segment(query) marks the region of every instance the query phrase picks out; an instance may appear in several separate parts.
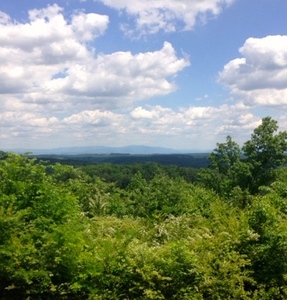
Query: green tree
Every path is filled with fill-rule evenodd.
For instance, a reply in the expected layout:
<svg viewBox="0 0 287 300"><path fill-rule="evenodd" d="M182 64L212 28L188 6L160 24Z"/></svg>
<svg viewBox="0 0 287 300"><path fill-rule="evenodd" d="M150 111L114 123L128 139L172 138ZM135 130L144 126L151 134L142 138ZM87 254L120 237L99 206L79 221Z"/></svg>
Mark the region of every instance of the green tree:
<svg viewBox="0 0 287 300"><path fill-rule="evenodd" d="M217 148L214 149L214 150L209 157L211 161L211 167L216 170L220 173L225 174L229 173L233 166L240 161L240 153L241 153L239 145L235 142L234 142L230 136L225 137L227 138L225 143L217 143Z"/></svg>
<svg viewBox="0 0 287 300"><path fill-rule="evenodd" d="M246 189L251 175L249 169L249 164L242 161L242 154L239 145L235 142L234 142L230 136L226 136L226 143L217 143L217 146L211 154L210 153L209 159L211 163L208 169L201 170L200 174L200 178L204 185L204 186L212 189L225 198L229 198L230 194L235 187L242 190Z"/></svg>
<svg viewBox="0 0 287 300"><path fill-rule="evenodd" d="M262 124L257 127L252 135L250 140L245 143L242 149L243 153L246 158L246 162L250 164L251 168L252 179L250 189L255 194L260 186L270 184L274 180L275 170L286 162L286 157L285 152L287 149L287 132L283 131L276 134L278 127L277 122L270 117L266 117L262 119Z"/></svg>
<svg viewBox="0 0 287 300"><path fill-rule="evenodd" d="M6 159L0 160L0 269L0 299L51 299L52 297L65 299L64 295L69 299L78 294L74 287L75 281L80 272L81 262L81 256L84 251L83 223L84 217L81 213L77 198L69 191L59 183L55 182L47 172L47 166L25 156L8 154Z"/></svg>

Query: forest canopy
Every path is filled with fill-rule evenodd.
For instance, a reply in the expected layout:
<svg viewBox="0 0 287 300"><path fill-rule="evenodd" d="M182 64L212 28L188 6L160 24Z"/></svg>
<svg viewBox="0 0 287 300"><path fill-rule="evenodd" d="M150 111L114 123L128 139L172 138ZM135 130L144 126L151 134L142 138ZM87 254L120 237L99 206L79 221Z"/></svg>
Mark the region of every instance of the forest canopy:
<svg viewBox="0 0 287 300"><path fill-rule="evenodd" d="M153 164L134 166L134 173L121 173L121 167L109 165L110 173L119 172L115 180L106 180L98 170L107 173L100 164L76 167L57 163L53 164L23 155L1 152L0 165L0 299L220 299L287 299L287 170L286 166L287 132L279 131L276 120L265 117L242 148L228 135L225 143L219 143L210 155L210 167L199 170L190 170Z"/></svg>

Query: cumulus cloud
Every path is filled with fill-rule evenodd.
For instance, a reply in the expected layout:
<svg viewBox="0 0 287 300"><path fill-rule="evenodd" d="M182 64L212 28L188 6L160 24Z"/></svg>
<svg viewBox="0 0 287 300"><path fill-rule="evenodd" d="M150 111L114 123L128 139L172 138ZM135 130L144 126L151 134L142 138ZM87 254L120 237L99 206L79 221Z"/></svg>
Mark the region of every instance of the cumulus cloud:
<svg viewBox="0 0 287 300"><path fill-rule="evenodd" d="M72 17L72 27L74 32L76 33L79 40L85 41L89 41L95 38L96 37L100 36L106 31L108 23L108 17L104 15L100 15L92 13L89 14L81 13L82 12L78 13Z"/></svg>
<svg viewBox="0 0 287 300"><path fill-rule="evenodd" d="M258 120L249 110L247 106L242 103L234 105L222 105L218 107L210 106L193 106L186 108L181 108L177 111L170 108L160 106L148 107L139 106L130 112L130 130L137 132L139 138L141 134L153 136L157 138L162 137L169 141L173 140L176 145L182 145L182 147L196 148L196 141L200 141L209 145L215 145L218 138L224 140L227 135L234 134L238 137L238 142L243 142L248 136ZM188 146L191 141L195 144Z"/></svg>
<svg viewBox="0 0 287 300"><path fill-rule="evenodd" d="M118 125L121 118L120 115L118 115L112 112L108 111L105 111L96 110L92 111L83 111L72 115L63 119L62 123L64 124L71 125L75 124L78 126L94 126L99 127L112 126L116 126Z"/></svg>
<svg viewBox="0 0 287 300"><path fill-rule="evenodd" d="M95 13L85 14L80 12L71 16L71 24L64 17L62 13L63 9L56 4L54 4L42 9L29 10L29 22L25 23L16 23L7 17L1 22L0 39L1 45L13 48L18 47L23 51L29 52L36 49L42 50L50 44L57 42L61 46L61 41L74 40L76 35L82 36L84 29L86 32L85 40L90 40L104 33L107 28L109 20L107 16L100 15Z"/></svg>
<svg viewBox="0 0 287 300"><path fill-rule="evenodd" d="M148 144L190 149L198 148L197 141L202 141L201 147L212 148L220 138L225 139L226 135L232 134L239 142L246 139L259 120L250 111L246 103L240 102L234 105L208 106L193 106L174 109L161 105L149 106L143 100L171 93L176 89L176 76L191 63L186 57L179 57L174 48L169 42L164 42L162 47L156 51L137 53L125 52L97 53L95 46L98 37L104 34L108 27L109 17L94 13L74 12L68 17L59 5L50 5L45 8L31 10L28 15L28 22L14 22L5 12L0 14L0 136L5 147L29 143L31 147L55 147L59 145L105 145ZM266 101L267 94L271 104L274 100L274 91L278 92L277 99L287 92L284 87L286 66L285 43L282 47L282 37L277 37L279 42L270 41L260 44L260 39L248 40L241 49L242 57L227 64L220 75L221 82L231 87L234 94L245 96L260 102ZM228 4L233 1L139 1L132 2L120 1L106 3L137 17L139 27L149 31L162 29L167 31L176 29L180 18L185 29L191 29L197 17L208 12L216 16L220 11L223 4ZM262 78L270 89L262 93ZM260 80L255 77L258 71L263 72ZM186 18L185 11L191 13L191 19ZM141 13L136 4L140 5ZM270 75L265 79L264 74Z"/></svg>
<svg viewBox="0 0 287 300"><path fill-rule="evenodd" d="M109 22L109 17L93 13L75 12L71 15L70 22L64 18L63 9L55 4L42 9L36 9L29 11L29 23L15 23L3 12L0 17L0 94L13 95L21 94L22 101L35 104L55 110L66 110L70 107L81 106L87 108L112 109L131 105L134 101L146 99L150 97L167 94L175 90L176 86L173 79L180 71L189 65L188 59L178 57L172 45L166 41L161 49L157 51L134 54L130 52L116 52L108 55L104 54L96 54L96 49L87 43L95 40L98 36L104 34Z"/></svg>
<svg viewBox="0 0 287 300"><path fill-rule="evenodd" d="M0 135L6 145L13 145L13 140L16 136L18 143L29 138L30 144L35 143L35 147L44 146L42 142L44 137L47 146L57 147L60 141L62 145L73 146L76 142L80 145L108 145L113 146L126 144L145 144L165 146L186 149L212 149L218 141L224 141L227 135L231 135L237 142L242 143L248 139L253 128L258 125L259 119L250 112L248 107L241 102L234 105L222 105L218 107L210 106L192 106L185 108L174 109L158 105L154 106L138 106L128 112L113 112L106 110L85 110L70 114L63 118L49 117L37 112L27 112L24 107L17 105L13 106L9 100L6 104L6 110L14 107L14 111L10 110L0 114ZM200 147L197 141L201 142Z"/></svg>
<svg viewBox="0 0 287 300"><path fill-rule="evenodd" d="M235 0L171 0L167 1L163 0L136 0L132 1L126 0L94 0L96 1L100 1L106 5L120 11L124 11L129 15L135 18L135 28L131 28L126 23L123 27L127 32L134 31L144 34L151 33L155 33L161 30L168 32L172 32L180 29L189 30L193 28L199 19L203 23L208 16L217 16L222 10L222 8L234 2Z"/></svg>
<svg viewBox="0 0 287 300"><path fill-rule="evenodd" d="M71 139L88 140L101 130L101 137L105 132L107 137L116 132L123 133L128 132L130 123L136 121L121 114L113 113L120 108L121 112L131 109L137 101L168 94L177 89L175 81L176 75L189 65L189 60L185 57L179 57L170 42L164 42L162 48L156 51L139 53L135 54L130 52L116 52L109 54L97 53L95 46L96 39L105 33L109 23L109 17L93 13L85 13L81 11L75 11L69 16L65 15L62 8L55 4L41 9L36 9L28 11L28 21L23 23L12 20L6 13L0 13L0 126L0 136L7 142L13 143L13 136L17 136L18 143L30 137L35 141L44 137L47 144L53 145L59 141L68 145Z"/></svg>
<svg viewBox="0 0 287 300"><path fill-rule="evenodd" d="M42 138L46 139L49 144L50 135L57 133L57 125L60 121L55 117L46 117L38 113L19 110L20 111L14 110L16 111L10 111L0 112L0 135L1 141L5 143L4 147L9 147L9 145L12 147L19 147L20 144L24 145L28 138L30 142L31 141L36 140L35 147L39 147L42 143Z"/></svg>
<svg viewBox="0 0 287 300"><path fill-rule="evenodd" d="M127 144L145 144L158 145L170 147L174 144L176 148L189 149L199 149L199 147L213 148L218 141L224 141L226 136L231 134L237 142L241 143L249 138L250 134L254 127L258 125L259 119L249 112L249 108L242 103L230 106L224 105L218 107L210 106L205 107L197 106L193 106L176 110L166 107L158 105L154 106L138 106L126 113L114 112L102 110L86 110L78 112L61 119L42 119L37 115L32 116L38 123L37 127L35 122L27 127L28 117L19 120L19 122L24 124L23 128L29 128L36 133L34 138L41 137L46 134L48 138L52 135L48 132L42 132L46 128L43 124L49 124L48 128L53 131L53 136L57 142L59 139L67 145L72 141L92 145L96 144L101 145L109 145L113 146ZM26 132L22 132L19 124L18 134L25 136ZM200 139L201 145L197 145Z"/></svg>
<svg viewBox="0 0 287 300"><path fill-rule="evenodd" d="M11 94L36 92L43 93L43 89L51 79L53 75L58 73L67 68L72 64L92 59L92 55L85 45L77 39L78 35L83 35L74 28L73 23L75 20L85 28L87 35L91 38L95 36L94 31L103 33L108 24L108 17L95 14L88 14L80 20L76 19L84 14L72 16L71 24L65 20L60 7L55 4L46 8L38 10L31 10L29 13L29 22L25 23L18 23L12 22L7 16L0 24L0 89L1 93L11 93ZM86 19L94 20L92 22ZM85 26L88 22L89 26Z"/></svg>
<svg viewBox="0 0 287 300"><path fill-rule="evenodd" d="M155 96L168 94L176 89L176 86L172 80L172 77L179 73L182 69L189 65L189 61L183 58L178 58L171 44L166 42L161 50L153 52L141 53L134 55L129 52L116 52L108 55L100 54L88 64L76 64L70 67L66 72L67 76L63 78L57 78L49 82L49 89L56 91L72 94L77 97L81 96L85 98L96 105L107 108L128 106L135 101L146 99Z"/></svg>
<svg viewBox="0 0 287 300"><path fill-rule="evenodd" d="M251 38L247 39L244 45L239 50L243 57L234 59L225 65L223 70L219 75L219 81L230 88L233 95L243 100L250 105L287 105L287 36L278 36L269 36L262 38Z"/></svg>

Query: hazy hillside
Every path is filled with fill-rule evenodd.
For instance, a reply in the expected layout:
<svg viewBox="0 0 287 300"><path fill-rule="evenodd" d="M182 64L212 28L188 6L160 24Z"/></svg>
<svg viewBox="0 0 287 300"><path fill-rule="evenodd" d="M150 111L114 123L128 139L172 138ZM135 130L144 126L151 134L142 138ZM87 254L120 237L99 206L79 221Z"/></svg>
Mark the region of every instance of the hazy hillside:
<svg viewBox="0 0 287 300"><path fill-rule="evenodd" d="M205 151L201 151L189 149L183 150L174 149L170 148L158 147L154 147L142 145L129 145L131 146L119 147L96 146L80 147L64 147L48 149L33 149L29 148L7 149L2 149L10 152L21 153L25 153L30 152L35 155L52 154L70 155L85 154L109 154L113 153L126 154L167 154L184 153L188 153L207 152Z"/></svg>

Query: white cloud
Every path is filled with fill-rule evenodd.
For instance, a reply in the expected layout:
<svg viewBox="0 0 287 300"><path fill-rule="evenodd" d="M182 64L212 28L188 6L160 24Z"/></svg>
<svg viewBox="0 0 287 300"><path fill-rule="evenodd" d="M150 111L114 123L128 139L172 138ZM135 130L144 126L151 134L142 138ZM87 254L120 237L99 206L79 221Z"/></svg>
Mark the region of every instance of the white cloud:
<svg viewBox="0 0 287 300"><path fill-rule="evenodd" d="M5 45L7 47L18 47L23 51L29 52L33 49L47 47L50 43L59 42L75 37L74 36L77 30L72 26L73 22L80 17L76 15L72 17L72 24L70 24L66 21L62 13L62 9L56 3L46 8L30 10L29 13L29 22L23 23L14 22L6 18L6 22L1 22L0 39L1 45ZM108 22L108 18L104 16L93 14L93 18L101 19L99 22L88 28L90 34L95 28L95 26L99 26L103 34ZM85 25L86 20L82 18L82 26Z"/></svg>
<svg viewBox="0 0 287 300"><path fill-rule="evenodd" d="M233 95L241 99L250 105L287 105L287 36L281 36L269 36L262 38L251 38L247 39L244 45L240 48L240 52L243 56L242 58L238 58L231 61L225 65L223 70L219 75L220 82L226 85L230 88Z"/></svg>
<svg viewBox="0 0 287 300"><path fill-rule="evenodd" d="M27 139L30 141L36 140L37 142L35 146L37 147L41 146L42 142L42 138L49 140L51 138L50 135L57 133L57 125L59 122L58 118L52 117L47 118L40 114L35 113L26 111L14 111L0 112L0 137L5 144L4 147L9 147L9 145L13 146L15 142L15 147L24 146Z"/></svg>
<svg viewBox="0 0 287 300"><path fill-rule="evenodd" d="M0 113L0 135L5 145L13 145L16 136L17 142L25 144L29 138L30 148L34 140L35 147L57 147L60 143L67 146L80 145L114 145L143 144L158 145L186 149L212 149L218 141L224 141L227 135L231 135L237 142L241 143L249 138L251 132L259 120L250 112L248 107L241 103L232 106L224 105L217 107L209 106L205 107L193 106L176 110L161 106L138 106L128 113L122 112L113 112L105 110L83 110L62 118L44 116L41 112L29 112L22 106L10 99L5 106L7 111Z"/></svg>
<svg viewBox="0 0 287 300"><path fill-rule="evenodd" d="M108 17L104 15L100 15L93 13L86 14L84 13L79 13L72 17L72 25L73 29L77 34L79 40L88 41L93 39L101 35L106 31L108 23Z"/></svg>
<svg viewBox="0 0 287 300"><path fill-rule="evenodd" d="M140 107L135 108L131 113L131 117L135 119L152 119L156 113L156 112L148 110L140 106Z"/></svg>
<svg viewBox="0 0 287 300"><path fill-rule="evenodd" d="M174 76L189 64L188 60L178 58L171 44L166 42L161 50L153 52L141 53L134 55L129 52L116 52L109 55L101 54L87 64L76 64L70 67L66 72L67 76L63 78L58 78L50 81L48 89L78 96L88 97L87 102L91 101L94 105L103 107L121 107L132 104L135 101L146 99L155 96L167 94L175 90L176 86L171 79Z"/></svg>
<svg viewBox="0 0 287 300"><path fill-rule="evenodd" d="M172 92L176 89L175 78L179 72L189 65L188 59L178 57L172 45L166 41L158 51L134 54L130 52L117 52L109 54L97 54L93 43L97 37L105 32L109 21L108 17L95 14L86 14L82 12L73 12L70 17L64 17L63 9L55 4L42 9L33 10L29 11L29 20L25 23L13 21L4 13L0 13L0 91L1 95L0 118L0 135L7 145L14 145L16 136L18 145L33 140L35 145L45 147L41 141L45 140L46 147L55 146L60 142L69 145L73 139L82 143L86 140L90 141L97 135L103 138L102 144L108 143L109 139L114 140L115 133L122 134L129 132L133 133L134 118L128 117L122 112L131 109L136 101L147 99L156 96L165 95ZM156 122L163 123L167 120L166 114ZM122 113L113 113L119 108Z"/></svg>
<svg viewBox="0 0 287 300"><path fill-rule="evenodd" d="M189 30L194 27L198 20L202 22L209 16L217 16L222 10L222 8L234 2L235 0L170 0L169 1L163 0L136 0L132 1L128 0L94 0L103 2L104 4L120 11L124 11L129 15L135 17L135 28L130 29L129 25L125 24L123 28L128 31L137 31L141 33L155 33L161 30L168 32L172 32L180 29Z"/></svg>
<svg viewBox="0 0 287 300"><path fill-rule="evenodd" d="M0 92L3 96L1 101L7 103L6 99L13 96L16 103L25 103L27 109L41 111L46 116L51 112L64 113L75 113L87 109L111 109L128 107L136 101L170 93L176 89L174 78L180 71L189 65L188 59L178 57L171 43L165 42L162 48L158 51L133 54L129 52L117 52L109 54L96 54L95 49L90 42L94 42L97 37L103 34L107 28L109 20L107 16L92 13L88 14L79 11L72 14L69 21L64 17L62 8L55 4L42 9L36 9L29 11L29 22L25 23L14 22L4 13L0 14ZM2 106L2 111L6 108Z"/></svg>
<svg viewBox="0 0 287 300"><path fill-rule="evenodd" d="M142 100L171 93L176 89L176 76L189 65L189 60L178 56L173 46L168 41L157 51L137 53L128 52L116 52L109 54L97 53L95 46L98 36L105 34L109 21L108 17L96 14L86 14L81 11L74 12L69 16L65 15L63 9L56 5L30 11L28 23L12 22L10 16L0 12L0 136L5 147L24 145L37 148L82 145L114 145L143 144L158 145L179 148L213 148L218 141L225 140L226 135L231 134L237 142L245 141L259 120L252 113L246 103L274 103L274 98L286 97L285 80L286 62L285 43L282 47L283 37L277 37L278 42L260 39L248 40L241 50L243 57L233 61L226 65L220 76L222 82L229 86L234 94L248 100L234 105L208 106L193 106L174 109L160 105L146 105ZM148 30L176 30L180 19L186 29L191 28L194 20L186 18L184 11L191 13L195 19L209 11L214 15L218 14L224 1L141 1L129 2L119 0L116 5L118 9L129 9L128 13L138 17L139 27ZM135 4L143 8L141 13ZM263 93L262 80L266 88ZM287 124L282 118L281 124ZM162 5L161 11L157 3Z"/></svg>
<svg viewBox="0 0 287 300"><path fill-rule="evenodd" d="M66 21L61 13L61 8L55 5L39 10L33 10L29 12L29 23L17 23L13 22L7 17L0 25L0 89L2 93L9 93L13 94L22 93L26 94L34 92L44 93L43 88L50 81L52 76L60 72L72 64L77 62L81 62L92 58L92 53L90 53L86 46L77 39L77 35L80 34L73 26ZM88 35L94 35L94 30L103 32L108 24L108 18L94 14L85 16L87 18L98 19L100 22L93 22L87 28L86 23L86 19L83 18L82 23ZM73 15L72 22L79 16ZM81 24L80 19L76 23ZM83 13L79 14L82 18Z"/></svg>
<svg viewBox="0 0 287 300"><path fill-rule="evenodd" d="M110 126L117 126L120 117L121 116L109 111L105 111L95 110L93 111L83 111L81 112L65 118L62 120L63 124L71 125L75 124L81 126L95 126L99 127Z"/></svg>
<svg viewBox="0 0 287 300"><path fill-rule="evenodd" d="M170 108L166 108L161 106L147 107L140 106L131 111L130 115L131 119L129 129L131 132L135 132L138 139L143 139L146 134L155 141L161 137L174 144L184 148L197 148L197 142L205 143L207 147L213 147L219 139L224 140L227 135L232 135L240 143L248 139L251 131L258 120L242 102L235 105L223 105L218 107L210 106L203 107L199 106L193 106L186 108L181 108L177 111Z"/></svg>
<svg viewBox="0 0 287 300"><path fill-rule="evenodd" d="M4 24L10 22L10 18L9 15L8 15L5 13L1 11L0 12L0 24Z"/></svg>

